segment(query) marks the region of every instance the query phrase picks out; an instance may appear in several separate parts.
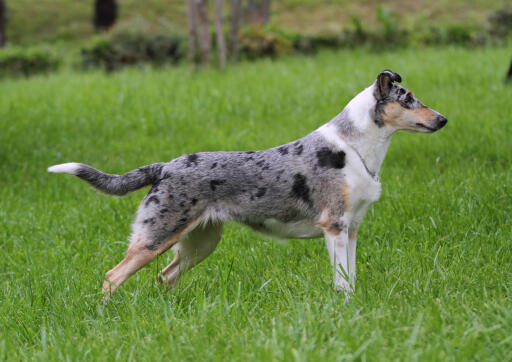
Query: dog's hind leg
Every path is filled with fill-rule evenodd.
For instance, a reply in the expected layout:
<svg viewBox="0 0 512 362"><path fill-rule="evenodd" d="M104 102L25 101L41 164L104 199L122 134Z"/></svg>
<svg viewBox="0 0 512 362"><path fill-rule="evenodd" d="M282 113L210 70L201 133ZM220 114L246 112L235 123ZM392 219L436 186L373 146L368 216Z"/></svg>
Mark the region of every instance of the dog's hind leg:
<svg viewBox="0 0 512 362"><path fill-rule="evenodd" d="M141 229L133 235L132 240L125 257L118 265L106 273L102 290L105 300L108 300L110 295L125 281L133 274L153 260L158 254L162 254L176 243L185 232L194 227L194 222L182 227L177 232L170 232L166 238L160 237L156 238L154 233L151 238L151 234L148 230Z"/></svg>
<svg viewBox="0 0 512 362"><path fill-rule="evenodd" d="M126 280L137 271L150 262L156 257L158 251L149 249L142 243L137 240L131 244L127 251L125 258L115 267L106 273L105 277L106 279L103 285L102 291L105 299L108 300L109 296Z"/></svg>
<svg viewBox="0 0 512 362"><path fill-rule="evenodd" d="M180 239L176 245L176 253L172 262L159 273L158 280L163 284L167 284L173 289L182 273L192 268L208 257L215 249L221 239L223 228L222 223L209 223L205 225L200 225Z"/></svg>

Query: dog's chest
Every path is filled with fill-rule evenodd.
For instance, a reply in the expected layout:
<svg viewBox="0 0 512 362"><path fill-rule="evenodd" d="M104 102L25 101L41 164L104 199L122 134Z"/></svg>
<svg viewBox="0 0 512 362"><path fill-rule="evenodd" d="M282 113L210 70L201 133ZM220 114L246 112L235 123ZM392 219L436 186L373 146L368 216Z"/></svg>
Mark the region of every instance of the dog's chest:
<svg viewBox="0 0 512 362"><path fill-rule="evenodd" d="M352 172L348 171L346 175L349 193L349 211L353 218L351 221L360 222L364 216L370 205L379 199L381 194L381 185L377 178L372 177L366 172Z"/></svg>

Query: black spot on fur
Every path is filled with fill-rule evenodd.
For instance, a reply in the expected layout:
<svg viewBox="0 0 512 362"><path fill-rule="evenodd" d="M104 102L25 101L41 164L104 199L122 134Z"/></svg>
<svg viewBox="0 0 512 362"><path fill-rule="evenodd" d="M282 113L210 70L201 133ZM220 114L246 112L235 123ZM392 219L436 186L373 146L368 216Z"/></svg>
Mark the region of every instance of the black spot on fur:
<svg viewBox="0 0 512 362"><path fill-rule="evenodd" d="M259 188L255 195L255 196L259 198L265 195L266 191L266 188Z"/></svg>
<svg viewBox="0 0 512 362"><path fill-rule="evenodd" d="M225 169L223 168L226 168L227 164L223 164L222 163L221 168Z"/></svg>
<svg viewBox="0 0 512 362"><path fill-rule="evenodd" d="M265 161L261 160L257 162L256 163L257 166L261 166L265 163L263 162Z"/></svg>
<svg viewBox="0 0 512 362"><path fill-rule="evenodd" d="M198 200L195 198L194 197L191 201L192 206L193 205L197 205L196 204Z"/></svg>
<svg viewBox="0 0 512 362"><path fill-rule="evenodd" d="M181 201L179 204L180 207L184 207L185 205L185 201Z"/></svg>
<svg viewBox="0 0 512 362"><path fill-rule="evenodd" d="M155 223L155 218L153 217L151 218L150 218L143 220L143 224L147 224L149 223L152 227Z"/></svg>
<svg viewBox="0 0 512 362"><path fill-rule="evenodd" d="M294 175L294 181L292 186L291 195L295 198L299 199L303 201L307 204L311 206L312 204L309 193L310 193L310 190L307 184L307 180L305 176L299 173Z"/></svg>
<svg viewBox="0 0 512 362"><path fill-rule="evenodd" d="M217 162L216 162L211 165L211 169L213 169L217 167Z"/></svg>
<svg viewBox="0 0 512 362"><path fill-rule="evenodd" d="M282 146L277 148L278 152L282 155L284 155L288 154L288 148L286 146Z"/></svg>
<svg viewBox="0 0 512 362"><path fill-rule="evenodd" d="M191 154L187 156L187 167L191 167L192 165L197 166L199 158L200 157L196 154Z"/></svg>
<svg viewBox="0 0 512 362"><path fill-rule="evenodd" d="M247 151L244 153L248 154L252 154L256 152L254 151Z"/></svg>
<svg viewBox="0 0 512 362"><path fill-rule="evenodd" d="M345 166L345 152L342 151L334 152L330 149L325 147L317 151L316 156L317 154L318 163L321 167L341 169Z"/></svg>
<svg viewBox="0 0 512 362"><path fill-rule="evenodd" d="M180 224L181 223L185 223L187 220L188 219L184 217L184 218L179 219Z"/></svg>
<svg viewBox="0 0 512 362"><path fill-rule="evenodd" d="M152 196L148 198L145 204L145 206L149 206L152 202L156 204L160 204L160 200L155 196Z"/></svg>
<svg viewBox="0 0 512 362"><path fill-rule="evenodd" d="M168 208L163 208L159 210L160 214L164 214L168 212L169 212Z"/></svg>
<svg viewBox="0 0 512 362"><path fill-rule="evenodd" d="M210 183L210 187L212 191L215 191L217 186L224 184L227 181L225 180L211 180Z"/></svg>
<svg viewBox="0 0 512 362"><path fill-rule="evenodd" d="M294 145L294 154L297 155L301 155L303 151L304 147L300 142L295 142Z"/></svg>

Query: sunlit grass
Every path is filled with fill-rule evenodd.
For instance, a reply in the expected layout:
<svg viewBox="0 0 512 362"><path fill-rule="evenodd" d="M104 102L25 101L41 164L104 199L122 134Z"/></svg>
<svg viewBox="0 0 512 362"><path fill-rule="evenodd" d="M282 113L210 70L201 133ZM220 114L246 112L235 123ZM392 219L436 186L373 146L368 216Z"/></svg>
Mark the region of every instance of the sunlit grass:
<svg viewBox="0 0 512 362"><path fill-rule="evenodd" d="M5 80L0 83L0 236L2 251L0 262L0 360L92 359L209 360L341 360L345 359L378 360L509 360L512 356L512 245L512 151L512 88L502 84L511 48L478 50L446 49L405 50L396 53L370 54L363 51L323 53L314 58L298 57L233 66L225 71L207 70L192 73L188 68L128 70L108 76L101 73L65 73L25 80ZM384 67L394 69L423 102L447 116L448 127L433 135L396 134L382 169L383 196L370 210L359 232L357 289L354 297L348 303L333 289L331 271L322 240L292 241L282 246L238 225L228 225L221 244L211 257L187 274L173 293L165 293L156 282L156 273L172 259L168 252L126 282L108 305L101 304L99 291L105 272L122 259L135 210L145 191L140 191L123 198L104 196L73 177L46 173L46 166L67 161L85 162L109 172L120 173L144 164L167 160L192 151L261 149L284 143L310 132L335 115L357 92L370 84Z"/></svg>

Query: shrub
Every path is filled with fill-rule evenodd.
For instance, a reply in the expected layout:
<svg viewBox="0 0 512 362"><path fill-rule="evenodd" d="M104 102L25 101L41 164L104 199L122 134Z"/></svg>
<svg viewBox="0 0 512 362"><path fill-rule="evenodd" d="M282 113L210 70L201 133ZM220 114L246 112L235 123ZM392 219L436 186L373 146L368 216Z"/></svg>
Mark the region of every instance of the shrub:
<svg viewBox="0 0 512 362"><path fill-rule="evenodd" d="M376 16L377 20L381 27L381 28L374 36L370 38L372 45L378 48L388 48L399 47L408 45L409 40L407 31L399 27L398 17L397 13L388 9L378 6Z"/></svg>
<svg viewBox="0 0 512 362"><path fill-rule="evenodd" d="M291 38L292 45L294 50L300 53L307 54L315 54L318 49L318 43L316 42L314 37L306 34L294 34Z"/></svg>
<svg viewBox="0 0 512 362"><path fill-rule="evenodd" d="M432 26L426 29L417 29L413 32L416 43L428 45L441 45L445 44L467 46L473 46L483 44L487 42L488 38L483 29L478 28L461 24L453 24L451 25L442 27L438 26Z"/></svg>
<svg viewBox="0 0 512 362"><path fill-rule="evenodd" d="M491 24L490 30L490 34L495 37L502 38L512 35L512 7L507 9L502 9L495 12L489 17L489 21Z"/></svg>
<svg viewBox="0 0 512 362"><path fill-rule="evenodd" d="M239 37L240 45L240 53L248 59L254 59L264 57L276 57L292 50L292 42L283 33L271 28L254 26L250 26L242 30Z"/></svg>
<svg viewBox="0 0 512 362"><path fill-rule="evenodd" d="M0 76L17 76L21 75L25 76L29 76L34 74L48 72L57 69L60 63L59 59L47 49L38 47L28 48L8 47L0 51Z"/></svg>
<svg viewBox="0 0 512 362"><path fill-rule="evenodd" d="M82 66L85 68L95 68L99 67L111 71L128 65L149 64L154 64L159 65L167 63L175 63L182 59L184 55L185 41L184 35L172 29L155 29L143 22L134 25L130 22L130 26L121 26L117 28L109 34L96 37L86 46L81 49Z"/></svg>

